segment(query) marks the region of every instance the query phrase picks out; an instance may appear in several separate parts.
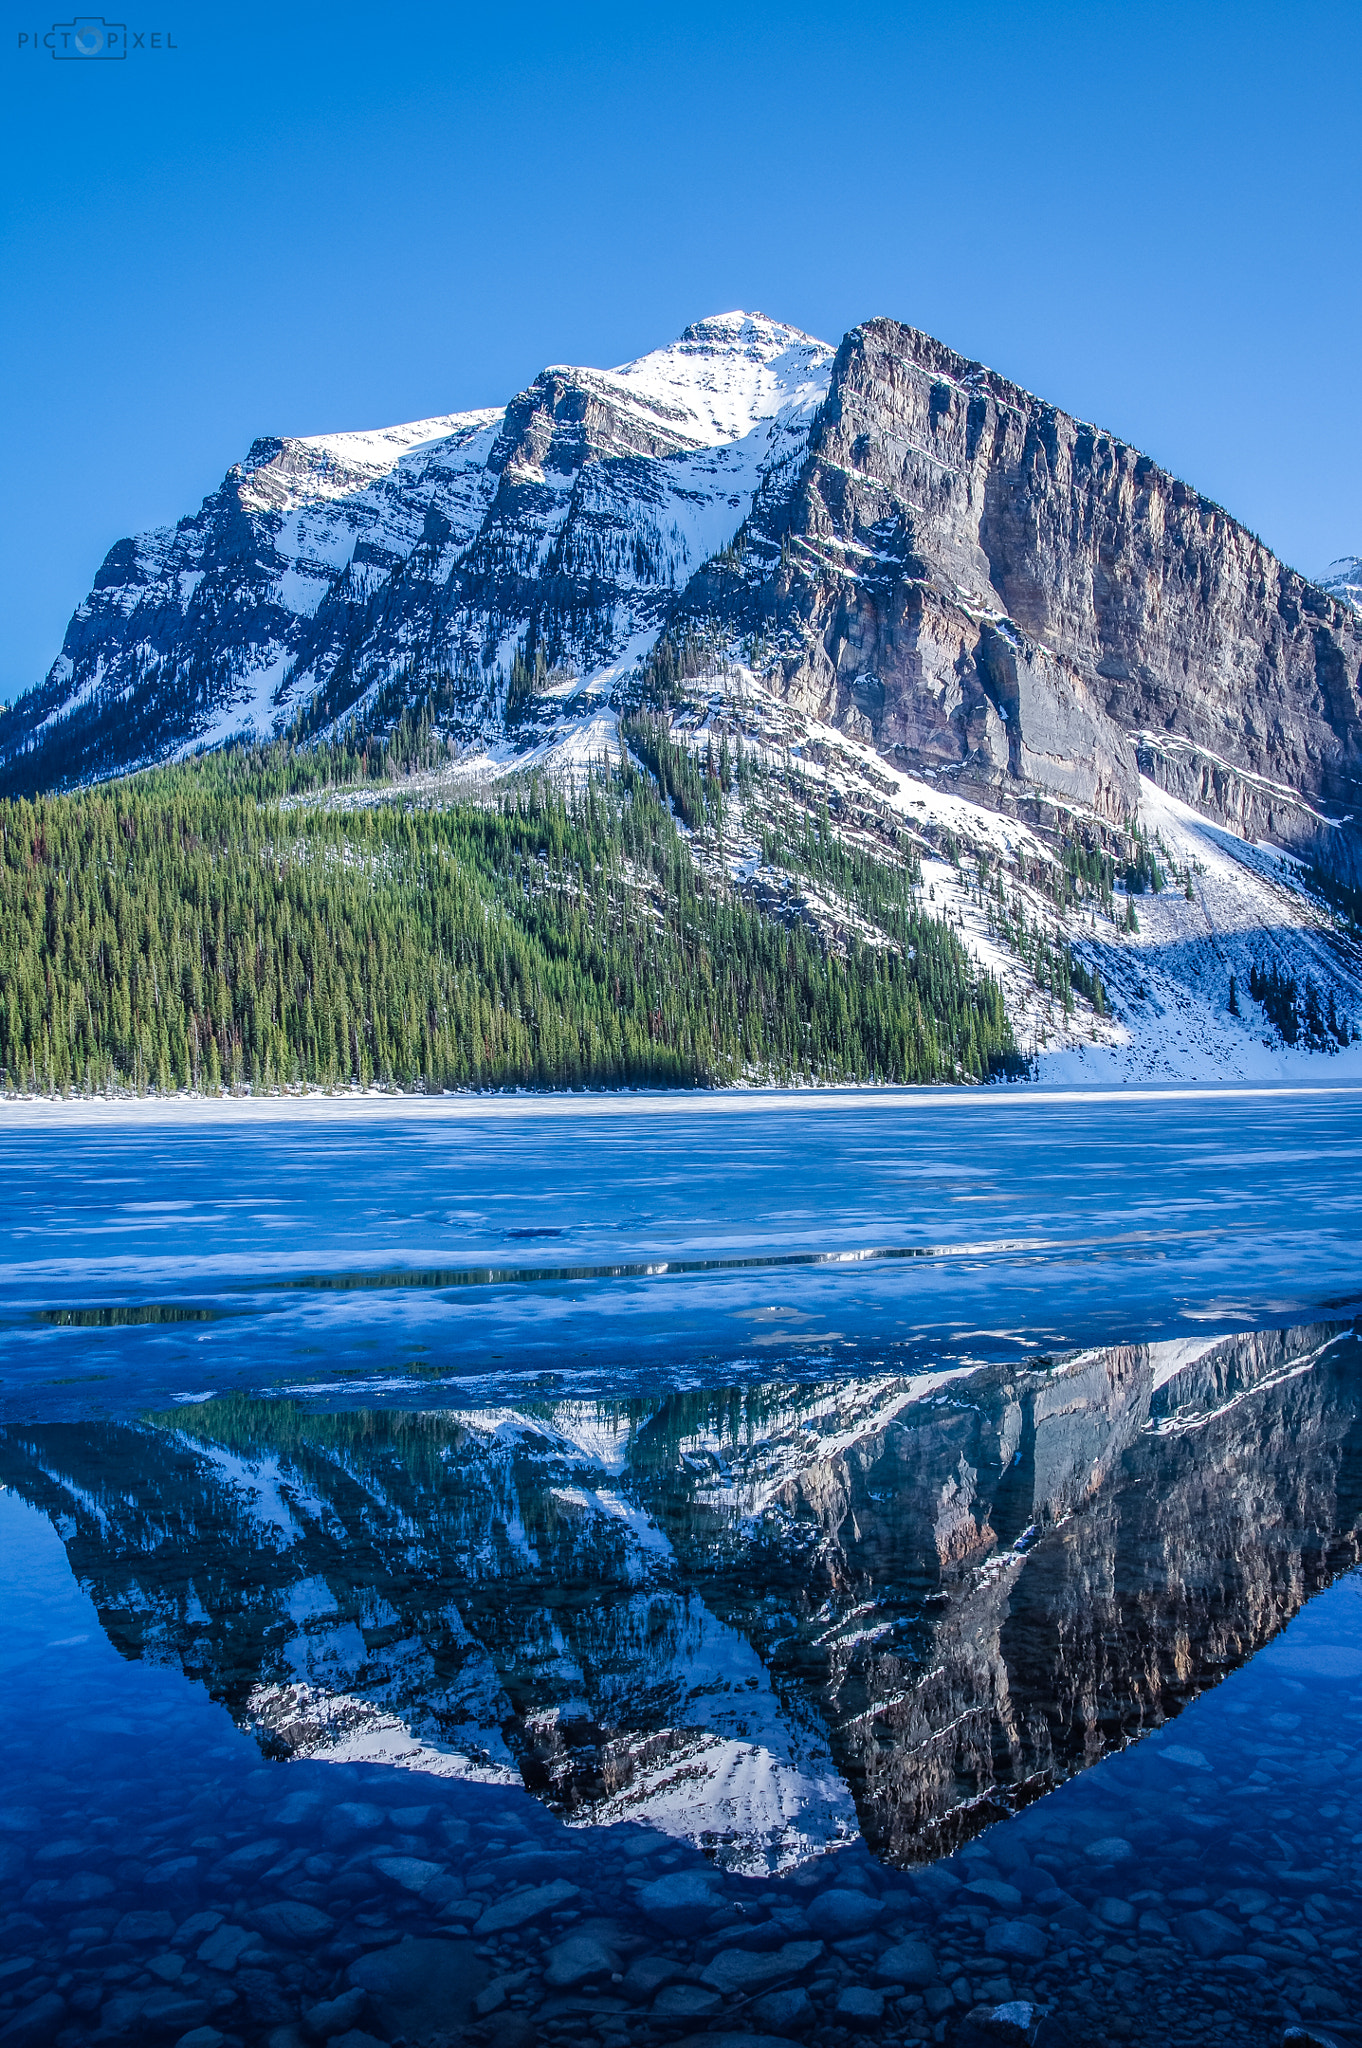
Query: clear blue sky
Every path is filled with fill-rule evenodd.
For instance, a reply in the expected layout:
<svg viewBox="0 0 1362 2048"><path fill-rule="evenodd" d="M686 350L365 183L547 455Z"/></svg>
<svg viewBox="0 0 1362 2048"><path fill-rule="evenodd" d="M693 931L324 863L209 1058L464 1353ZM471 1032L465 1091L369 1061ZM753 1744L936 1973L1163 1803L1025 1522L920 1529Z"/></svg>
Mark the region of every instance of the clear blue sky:
<svg viewBox="0 0 1362 2048"><path fill-rule="evenodd" d="M883 312L908 320L1143 448L1231 509L1305 571L1361 547L1358 256L1362 95L1354 6L1315 4L894 4L447 7L221 6L107 0L149 43L122 62L62 63L18 49L18 30L48 25L27 1L6 30L0 369L5 400L0 698L39 679L111 542L194 508L255 436L376 425L504 400L552 360L610 365L669 340L693 317L736 306L760 309L835 341L854 322ZM150 49L157 28L179 47Z"/></svg>

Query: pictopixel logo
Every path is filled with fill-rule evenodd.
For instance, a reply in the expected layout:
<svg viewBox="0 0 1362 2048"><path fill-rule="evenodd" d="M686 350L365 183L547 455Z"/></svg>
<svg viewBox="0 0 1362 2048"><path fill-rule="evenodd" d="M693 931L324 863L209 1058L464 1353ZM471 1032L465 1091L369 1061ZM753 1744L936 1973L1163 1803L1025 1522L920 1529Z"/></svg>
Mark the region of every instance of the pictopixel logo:
<svg viewBox="0 0 1362 2048"><path fill-rule="evenodd" d="M67 22L54 24L48 31L19 31L18 50L45 51L58 61L119 61L127 59L130 49L175 50L177 46L170 31L129 31L127 24L110 22L101 16L82 16Z"/></svg>

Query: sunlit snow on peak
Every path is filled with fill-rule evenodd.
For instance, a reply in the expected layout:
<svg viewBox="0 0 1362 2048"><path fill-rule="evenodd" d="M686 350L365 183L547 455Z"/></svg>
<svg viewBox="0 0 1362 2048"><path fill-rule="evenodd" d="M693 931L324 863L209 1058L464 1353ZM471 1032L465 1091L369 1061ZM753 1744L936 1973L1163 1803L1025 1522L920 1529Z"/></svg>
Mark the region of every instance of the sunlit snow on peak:
<svg viewBox="0 0 1362 2048"><path fill-rule="evenodd" d="M815 338L758 314L734 312L713 316L689 326L675 343L597 376L643 403L686 416L692 432L708 446L739 439L795 402L820 403L827 388L834 349Z"/></svg>

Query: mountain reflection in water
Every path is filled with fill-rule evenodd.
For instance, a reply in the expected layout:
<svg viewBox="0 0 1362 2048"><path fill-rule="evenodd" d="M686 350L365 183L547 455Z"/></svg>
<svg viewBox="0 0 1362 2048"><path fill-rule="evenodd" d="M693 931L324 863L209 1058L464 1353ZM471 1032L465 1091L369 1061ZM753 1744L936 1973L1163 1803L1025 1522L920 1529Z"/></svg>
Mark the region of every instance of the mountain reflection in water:
<svg viewBox="0 0 1362 2048"><path fill-rule="evenodd" d="M1358 1332L1352 1324L1319 1324L1280 1332L1101 1350L933 1383L887 1376L685 1393L609 1406L573 1402L457 1412L318 1414L286 1402L238 1398L122 1423L14 1425L0 1439L0 1479L51 1518L111 1640L126 1655L182 1666L276 1757L373 1759L448 1776L520 1783L574 1824L637 1820L705 1847L732 1870L785 1869L860 1831L876 1854L901 1865L930 1860L1167 1717L1251 1656L1362 1550Z"/></svg>

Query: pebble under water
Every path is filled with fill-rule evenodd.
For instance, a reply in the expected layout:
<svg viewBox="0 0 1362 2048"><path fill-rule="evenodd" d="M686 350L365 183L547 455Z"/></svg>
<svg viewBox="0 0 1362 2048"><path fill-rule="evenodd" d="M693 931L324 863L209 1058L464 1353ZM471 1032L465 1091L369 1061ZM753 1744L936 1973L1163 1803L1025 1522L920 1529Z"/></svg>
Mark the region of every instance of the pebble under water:
<svg viewBox="0 0 1362 2048"><path fill-rule="evenodd" d="M397 2048L890 2042L1012 2044L1362 2042L1362 1342L1350 1310L1196 1319L1153 1342L1124 1298L1102 1343L904 1357L885 1348L775 1349L640 1375L631 1390L471 1381L376 1405L264 1384L73 1415L67 1388L9 1407L0 1442L0 2044L164 2043L166 2048Z"/></svg>

